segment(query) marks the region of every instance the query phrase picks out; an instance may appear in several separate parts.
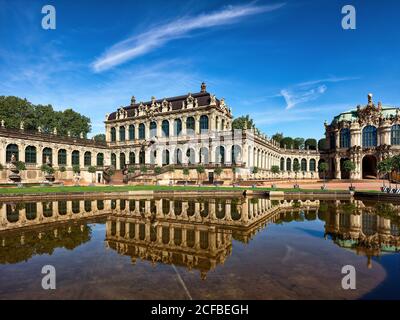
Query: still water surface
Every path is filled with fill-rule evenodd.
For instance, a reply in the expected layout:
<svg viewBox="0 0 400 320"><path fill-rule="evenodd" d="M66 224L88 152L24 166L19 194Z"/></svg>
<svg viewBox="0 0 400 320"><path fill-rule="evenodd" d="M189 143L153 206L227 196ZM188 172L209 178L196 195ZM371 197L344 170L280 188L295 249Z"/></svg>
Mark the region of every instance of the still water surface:
<svg viewBox="0 0 400 320"><path fill-rule="evenodd" d="M400 299L400 231L400 206L386 203L304 200L275 200L251 198L230 199L226 198L211 199L149 198L63 200L47 202L0 203L0 299L218 299ZM42 277L41 270L44 265L52 265L56 268L57 290L43 290L41 286ZM343 275L340 271L344 265L353 265L356 269L356 290L343 290L341 284Z"/></svg>

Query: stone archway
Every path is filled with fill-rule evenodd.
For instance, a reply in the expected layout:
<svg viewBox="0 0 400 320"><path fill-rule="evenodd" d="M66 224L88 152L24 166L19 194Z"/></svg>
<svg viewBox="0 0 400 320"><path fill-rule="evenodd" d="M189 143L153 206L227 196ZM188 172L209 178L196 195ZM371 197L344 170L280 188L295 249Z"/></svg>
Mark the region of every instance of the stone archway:
<svg viewBox="0 0 400 320"><path fill-rule="evenodd" d="M363 157L362 162L362 178L365 179L376 179L377 177L377 160L375 156L371 155L367 155Z"/></svg>

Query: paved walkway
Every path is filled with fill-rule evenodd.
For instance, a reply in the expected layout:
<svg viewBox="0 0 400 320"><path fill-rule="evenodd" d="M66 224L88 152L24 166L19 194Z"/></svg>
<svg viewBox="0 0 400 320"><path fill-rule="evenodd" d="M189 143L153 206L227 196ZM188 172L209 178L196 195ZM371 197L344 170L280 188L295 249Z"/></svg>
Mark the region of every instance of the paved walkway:
<svg viewBox="0 0 400 320"><path fill-rule="evenodd" d="M364 180L358 181L353 182L353 186L355 186L357 190L374 190L379 191L383 181L381 180ZM326 184L327 189L336 190L347 190L351 183L347 181L344 182L340 181L327 181ZM301 189L320 189L323 184L323 181L313 182L308 182L302 183L302 181L298 179L298 183ZM281 183L277 182L276 185L279 188L292 188L295 182L294 183L294 179L292 182L285 182ZM270 186L270 182L269 184L265 184L266 186ZM393 188L396 185L392 184ZM385 182L387 185L388 183L386 180Z"/></svg>

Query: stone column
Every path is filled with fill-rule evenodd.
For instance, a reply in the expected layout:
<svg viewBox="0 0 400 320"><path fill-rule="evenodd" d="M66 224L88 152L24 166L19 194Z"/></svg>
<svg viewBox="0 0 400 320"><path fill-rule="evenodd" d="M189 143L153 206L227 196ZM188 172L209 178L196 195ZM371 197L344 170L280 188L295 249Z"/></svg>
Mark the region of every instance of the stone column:
<svg viewBox="0 0 400 320"><path fill-rule="evenodd" d="M336 179L341 179L340 157L335 157L335 167L336 173L335 175Z"/></svg>
<svg viewBox="0 0 400 320"><path fill-rule="evenodd" d="M184 118L183 116L181 120L182 122L182 128L181 135L184 136L187 134L186 122L187 118L186 115Z"/></svg>

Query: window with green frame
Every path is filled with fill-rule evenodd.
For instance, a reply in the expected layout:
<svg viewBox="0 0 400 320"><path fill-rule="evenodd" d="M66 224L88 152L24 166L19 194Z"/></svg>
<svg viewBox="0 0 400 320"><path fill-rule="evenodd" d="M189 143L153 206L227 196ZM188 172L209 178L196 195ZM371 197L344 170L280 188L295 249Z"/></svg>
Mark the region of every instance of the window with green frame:
<svg viewBox="0 0 400 320"><path fill-rule="evenodd" d="M72 165L79 165L80 163L79 155L79 151L76 150L72 152Z"/></svg>
<svg viewBox="0 0 400 320"><path fill-rule="evenodd" d="M85 152L84 157L84 166L91 166L91 152L87 152L89 151Z"/></svg>
<svg viewBox="0 0 400 320"><path fill-rule="evenodd" d="M37 162L36 159L36 147L32 146L27 146L25 150L25 163L35 164Z"/></svg>
<svg viewBox="0 0 400 320"><path fill-rule="evenodd" d="M59 167L61 165L67 165L67 153L65 149L60 149L58 152L58 163Z"/></svg>

